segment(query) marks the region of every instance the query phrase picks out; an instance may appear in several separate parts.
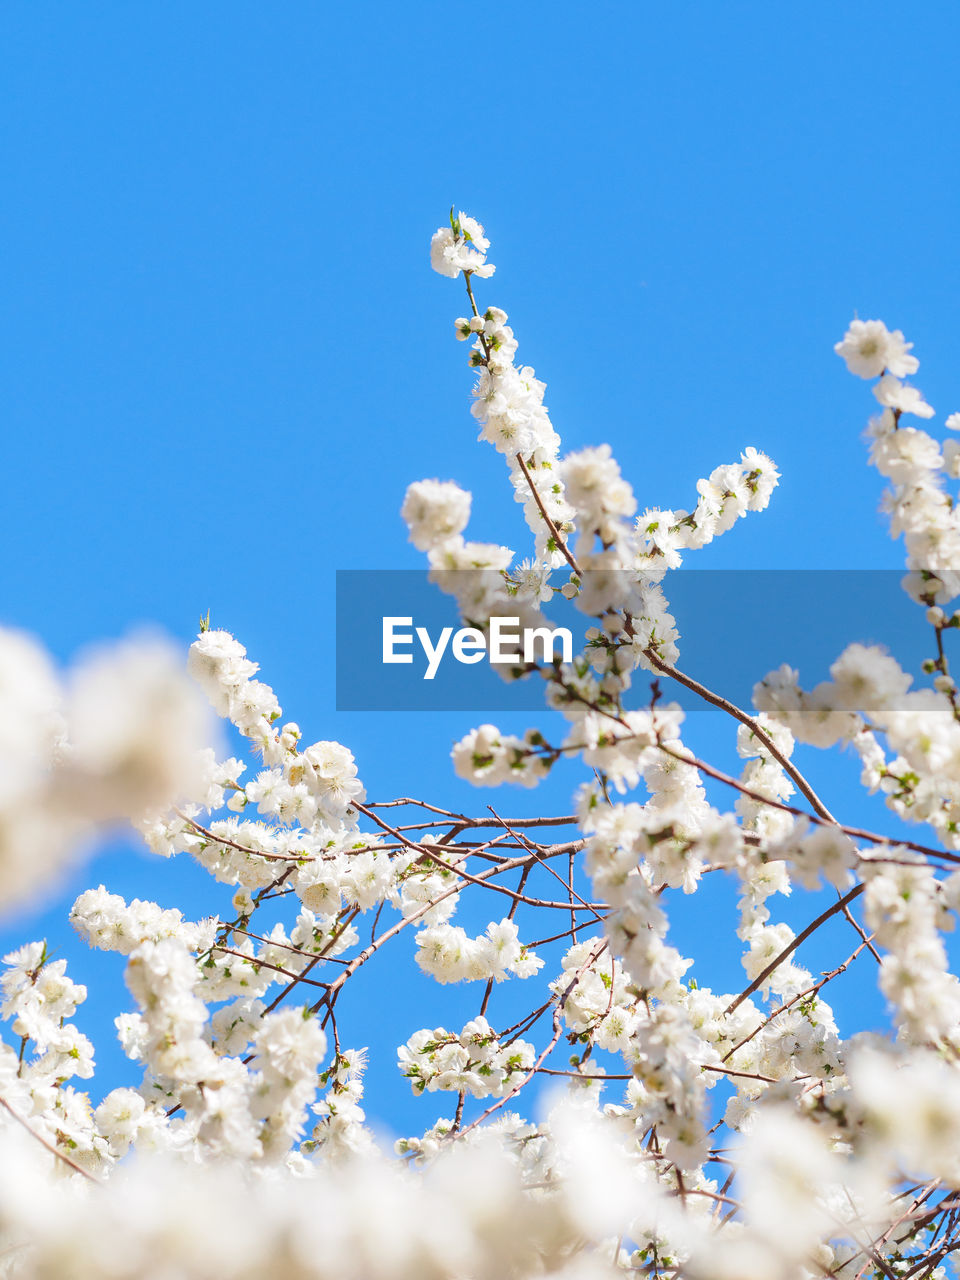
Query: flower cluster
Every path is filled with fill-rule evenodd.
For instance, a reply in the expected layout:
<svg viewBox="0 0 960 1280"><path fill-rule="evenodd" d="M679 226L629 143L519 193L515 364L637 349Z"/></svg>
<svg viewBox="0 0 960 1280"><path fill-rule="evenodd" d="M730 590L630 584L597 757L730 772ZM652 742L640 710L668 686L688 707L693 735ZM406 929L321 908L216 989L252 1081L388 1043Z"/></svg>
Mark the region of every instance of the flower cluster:
<svg viewBox="0 0 960 1280"><path fill-rule="evenodd" d="M486 252L489 247L489 240L484 236L483 228L476 220L462 212L456 218L451 208L450 226L438 229L431 240L431 264L434 270L445 276L455 278L461 274L475 274L483 279L494 274L495 266L486 263Z"/></svg>
<svg viewBox="0 0 960 1280"><path fill-rule="evenodd" d="M479 1016L467 1023L459 1035L447 1031L443 1028L419 1031L398 1049L398 1062L403 1075L410 1079L414 1093L445 1091L469 1094L477 1098L502 1096L509 1088L533 1069L536 1053L533 1044L518 1039L502 1044L484 1017Z"/></svg>
<svg viewBox="0 0 960 1280"><path fill-rule="evenodd" d="M909 378L919 368L910 343L878 321L854 321L836 349L856 376L877 380L870 460L893 485L885 501L894 534L906 538L909 595L923 606L933 643L920 680L878 644L850 644L810 692L787 665L759 680L749 712L684 672L668 571L769 500L779 475L768 456L751 447L698 482L692 511L641 505L607 444L563 456L535 371L516 363L518 342L501 307L478 307L473 284L493 274L482 225L454 211L430 244L434 269L465 284L470 313L454 323L476 375L472 410L482 438L502 453L533 539L527 560L497 543L467 541L471 496L453 481L423 480L408 487L401 514L436 583L481 632L500 614L537 626L557 591L584 615L583 641L572 660L516 661L504 674L542 680L549 727L515 735L483 723L453 745L453 773L476 786L536 785L552 770L578 775L572 813L473 814L420 798L370 799L351 750L333 739L308 742L234 636L205 624L182 671L168 646L132 640L81 661L64 680L34 640L0 630L0 889L14 902L107 823L130 818L173 881L181 855L210 877L202 918L98 886L77 896L69 919L88 946L123 956L133 1004L114 1019L130 1081L94 1096L94 1046L74 1020L88 993L40 940L6 955L0 985L8 1041L0 1042L0 1245L6 1274L27 1279L148 1276L455 1277L603 1280L619 1275L734 1280L942 1276L941 1262L960 1246L960 989L944 939L960 908L960 705L945 643L960 619L944 607L960 593L960 509L946 482L960 477L960 448L904 423L933 413ZM368 981L390 984L405 943L415 989L471 1004L462 1031L408 1026L393 1079L445 1108L385 1156L364 1111L368 1051L340 1043L358 1024L344 1003ZM932 844L842 823L802 771L804 750L852 745L865 783L902 822L927 825ZM876 982L891 1014L888 1027L841 1035L829 985L854 968ZM732 771L695 754L701 728L661 686L670 681L711 707L728 734ZM254 765L212 750L196 683ZM833 968L813 967L812 936L841 948ZM704 969L744 975L737 980L700 984ZM775 913L794 894L789 923Z"/></svg>
<svg viewBox="0 0 960 1280"><path fill-rule="evenodd" d="M440 983L452 983L464 980L503 981L511 974L521 978L532 977L542 968L544 962L520 943L517 925L509 918L496 923L492 921L484 935L471 939L462 928L444 923L432 925L415 936L418 948L416 960L421 969Z"/></svg>
<svg viewBox="0 0 960 1280"><path fill-rule="evenodd" d="M904 536L910 572L908 588L915 599L931 604L941 604L960 593L960 527L955 503L945 491L946 479L960 477L960 443L949 439L942 448L928 433L900 421L905 415L927 419L935 414L917 389L900 380L915 373L920 365L900 331L890 332L881 321L854 321L836 349L852 372L865 379L878 378L873 391L884 410L870 421L868 433L872 440L870 461L893 485L885 496L885 506L890 515L892 536Z"/></svg>
<svg viewBox="0 0 960 1280"><path fill-rule="evenodd" d="M522 737L501 733L494 725L484 724L471 731L452 748L453 767L458 776L478 786L496 786L508 781L527 787L535 786L549 769L549 759L537 752L543 740L535 731L530 731Z"/></svg>
<svg viewBox="0 0 960 1280"><path fill-rule="evenodd" d="M179 657L171 644L147 636L92 651L62 679L39 643L17 631L0 628L0 888L7 900L31 894L80 844L119 819L135 820L191 796L203 783L206 744L211 730L202 701L183 673Z"/></svg>

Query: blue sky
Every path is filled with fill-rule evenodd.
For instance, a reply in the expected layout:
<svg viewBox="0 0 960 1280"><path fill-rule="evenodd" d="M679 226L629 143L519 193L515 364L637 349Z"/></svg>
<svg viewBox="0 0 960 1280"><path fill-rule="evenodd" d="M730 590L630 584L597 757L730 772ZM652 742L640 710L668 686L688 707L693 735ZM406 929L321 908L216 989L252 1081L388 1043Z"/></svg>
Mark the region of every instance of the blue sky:
<svg viewBox="0 0 960 1280"><path fill-rule="evenodd" d="M689 504L696 479L752 443L775 457L784 477L768 512L745 521L697 559L697 568L897 568L901 559L876 512L880 486L859 435L873 400L831 351L854 312L904 328L922 362L917 382L942 414L960 407L954 360L958 287L957 6L941 1L905 12L889 2L792 7L753 3L655 5L608 0L596 7L535 3L488 12L444 5L318 4L6 5L0 19L3 203L0 343L5 405L0 618L40 633L59 657L150 620L187 644L202 613L238 634L309 738L339 737L354 749L372 794L423 792L480 805L449 777L448 745L478 718L463 713L395 718L334 713L333 587L336 568L418 568L397 513L409 480L452 477L475 491L472 536L527 548L499 455L475 443L464 349L451 337L462 291L428 269L428 238L453 202L485 222L498 272L478 292L509 311L526 361L548 382L547 402L568 449L609 440L642 505ZM174 903L181 875L198 895L201 878L117 847L57 896L57 910L89 882ZM62 945L98 986L90 1005L120 987L117 958L89 958L67 939ZM858 822L866 816L849 767L816 766ZM63 929L49 905L8 921L4 940ZM100 1060L109 1063L108 1026L97 1031ZM563 809L571 787L560 780L550 799Z"/></svg>

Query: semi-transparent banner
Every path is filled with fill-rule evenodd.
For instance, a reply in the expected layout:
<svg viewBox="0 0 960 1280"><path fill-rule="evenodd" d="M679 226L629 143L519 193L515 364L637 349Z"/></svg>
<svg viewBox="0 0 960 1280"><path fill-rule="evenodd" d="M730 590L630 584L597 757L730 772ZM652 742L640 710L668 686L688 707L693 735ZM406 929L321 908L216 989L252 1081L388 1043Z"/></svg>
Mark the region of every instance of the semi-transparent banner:
<svg viewBox="0 0 960 1280"><path fill-rule="evenodd" d="M911 671L936 654L936 636L923 607L904 593L902 570L687 570L670 571L658 588L640 588L630 574L583 574L573 600L560 592L570 574L554 574L550 584L515 587L493 571L340 570L336 587L336 707L342 711L525 711L543 707L545 684L557 662L590 661L597 653L596 631L602 620L585 612L612 603L634 632L632 643L642 646L649 632L675 646L675 665L690 677L742 706L749 707L756 682L785 663L799 671L800 685L807 690L830 678L829 667L850 643L881 645ZM661 675L662 692L691 710L703 705L697 695ZM649 699L651 674L637 669L626 703L639 707ZM947 647L958 632L947 629L942 636Z"/></svg>

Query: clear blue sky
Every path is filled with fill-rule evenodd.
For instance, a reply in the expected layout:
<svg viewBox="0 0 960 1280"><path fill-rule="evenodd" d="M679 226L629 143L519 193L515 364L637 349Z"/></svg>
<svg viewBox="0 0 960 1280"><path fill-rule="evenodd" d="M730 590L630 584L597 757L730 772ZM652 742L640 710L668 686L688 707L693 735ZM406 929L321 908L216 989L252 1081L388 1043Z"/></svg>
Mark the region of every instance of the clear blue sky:
<svg viewBox="0 0 960 1280"><path fill-rule="evenodd" d="M756 3L654 5L628 0L583 6L531 3L489 11L447 5L174 3L156 6L11 3L0 16L3 200L0 353L5 402L0 617L40 633L59 656L150 619L187 643L202 612L239 635L310 738L339 737L354 749L372 793L430 792L466 804L447 767L448 743L479 717L382 718L334 713L332 600L336 568L418 568L397 513L408 481L425 476L455 478L475 491L472 536L526 546L498 454L475 443L464 349L451 339L461 288L429 271L427 241L453 201L486 223L498 272L480 294L510 312L526 360L547 380L551 415L568 448L610 440L643 505L689 504L696 479L750 443L774 456L784 476L768 513L745 521L696 561L699 567L898 567L901 558L875 512L880 486L859 435L872 400L831 351L854 312L904 328L922 361L918 382L940 412L960 408L954 349L958 322L957 5L942 0L905 10L889 2L794 7ZM64 890L63 902L89 881L174 904L174 869L118 848ZM92 959L65 942L78 967L109 996L120 986L117 958ZM8 942L60 928L39 907L3 930ZM95 1025L100 1060L110 1061L109 1027Z"/></svg>

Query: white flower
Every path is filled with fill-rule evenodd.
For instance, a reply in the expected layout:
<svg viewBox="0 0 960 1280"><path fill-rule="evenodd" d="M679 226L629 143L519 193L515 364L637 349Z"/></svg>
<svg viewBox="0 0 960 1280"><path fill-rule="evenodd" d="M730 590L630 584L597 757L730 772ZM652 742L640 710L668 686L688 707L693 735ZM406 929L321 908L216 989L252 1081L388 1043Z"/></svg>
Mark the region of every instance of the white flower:
<svg viewBox="0 0 960 1280"><path fill-rule="evenodd" d="M410 539L419 551L428 551L461 533L468 523L472 496L452 481L424 480L409 485L400 514L410 530Z"/></svg>
<svg viewBox="0 0 960 1280"><path fill-rule="evenodd" d="M119 1088L112 1091L96 1109L95 1116L97 1128L119 1155L124 1154L130 1144L135 1138L144 1114L146 1105L142 1096L131 1088Z"/></svg>
<svg viewBox="0 0 960 1280"><path fill-rule="evenodd" d="M483 232L483 227L476 220L461 212L459 218L454 220L453 226L439 228L434 234L431 241L431 265L436 272L455 279L462 271L486 278L494 273L494 266L485 262L485 254L490 244Z"/></svg>
<svg viewBox="0 0 960 1280"><path fill-rule="evenodd" d="M561 465L561 475L565 486L567 499L579 512L583 523L601 525L611 518L632 515L637 506L629 484L622 478L619 466L612 456L609 444L597 447L585 449L567 456Z"/></svg>
<svg viewBox="0 0 960 1280"><path fill-rule="evenodd" d="M92 817L102 820L168 806L195 790L204 769L204 749L210 729L206 710L198 694L182 671L182 660L170 644L160 640L144 639L123 642L96 652L73 669L66 710L72 751L62 784L76 804L83 803Z"/></svg>
<svg viewBox="0 0 960 1280"><path fill-rule="evenodd" d="M226 631L217 629L204 631L192 645L188 657L187 669L204 690L218 714L225 717L229 711L230 694L242 684L251 679L258 669L256 665L247 659L245 648Z"/></svg>
<svg viewBox="0 0 960 1280"><path fill-rule="evenodd" d="M765 454L749 445L741 456L741 465L746 475L746 480L751 496L747 501L748 508L752 511L764 510L768 504L773 490L778 485L779 473L773 461Z"/></svg>
<svg viewBox="0 0 960 1280"><path fill-rule="evenodd" d="M904 384L896 377L888 373L883 376L873 389L877 400L885 406L901 412L928 419L934 415L934 409L924 401L922 394L917 388Z"/></svg>
<svg viewBox="0 0 960 1280"><path fill-rule="evenodd" d="M855 318L841 341L833 348L845 361L850 372L864 379L876 377L886 371L899 377L908 376L916 372L920 362L909 353L914 344L905 342L903 333L898 330L890 332L880 320L861 321Z"/></svg>
<svg viewBox="0 0 960 1280"><path fill-rule="evenodd" d="M494 725L485 724L472 731L454 746L452 753L454 768L458 776L478 785L492 786L497 785L507 776L509 765L509 737L501 734Z"/></svg>
<svg viewBox="0 0 960 1280"><path fill-rule="evenodd" d="M257 1052L253 1065L269 1079L294 1082L302 1079L312 1085L315 1079L317 1068L326 1054L326 1036L317 1019L311 1016L302 1008L287 1008L264 1015L254 1042Z"/></svg>
<svg viewBox="0 0 960 1280"><path fill-rule="evenodd" d="M548 603L552 598L555 589L549 584L550 568L533 560L525 559L511 571L510 577L517 585L519 595L527 597L537 603Z"/></svg>
<svg viewBox="0 0 960 1280"><path fill-rule="evenodd" d="M897 661L878 646L851 644L830 668L834 683L835 706L842 709L872 712L886 706L904 695L912 684L912 677L903 671Z"/></svg>
<svg viewBox="0 0 960 1280"><path fill-rule="evenodd" d="M481 252L485 252L489 247L489 240L485 237L483 226L475 219L465 214L461 211L459 217L460 228L465 238L473 244L474 248Z"/></svg>
<svg viewBox="0 0 960 1280"><path fill-rule="evenodd" d="M943 463L938 444L929 434L916 428L902 426L898 429L876 437L871 448L870 460L884 476L898 484L915 486L930 481L929 473L938 470Z"/></svg>

